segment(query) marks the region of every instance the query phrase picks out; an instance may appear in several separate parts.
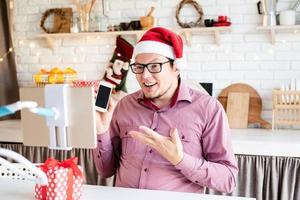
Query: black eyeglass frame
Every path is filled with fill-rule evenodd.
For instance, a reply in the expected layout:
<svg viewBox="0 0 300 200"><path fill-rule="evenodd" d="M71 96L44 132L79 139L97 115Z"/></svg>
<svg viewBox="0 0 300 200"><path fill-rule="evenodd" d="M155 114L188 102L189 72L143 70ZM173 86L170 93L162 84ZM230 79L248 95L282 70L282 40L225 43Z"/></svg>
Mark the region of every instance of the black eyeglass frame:
<svg viewBox="0 0 300 200"><path fill-rule="evenodd" d="M147 68L147 70L151 73L160 73L162 70L162 65L167 64L165 63L169 63L173 64L174 61L172 59L168 59L168 61L164 62L158 62L143 64L137 63L133 63L129 65L131 69L131 71L135 74L140 74L144 73L145 68ZM148 67L149 65L153 65L154 64L159 64L160 66L160 70L158 71L152 72ZM133 70L133 66L137 64L143 66L143 70L141 72L137 73Z"/></svg>

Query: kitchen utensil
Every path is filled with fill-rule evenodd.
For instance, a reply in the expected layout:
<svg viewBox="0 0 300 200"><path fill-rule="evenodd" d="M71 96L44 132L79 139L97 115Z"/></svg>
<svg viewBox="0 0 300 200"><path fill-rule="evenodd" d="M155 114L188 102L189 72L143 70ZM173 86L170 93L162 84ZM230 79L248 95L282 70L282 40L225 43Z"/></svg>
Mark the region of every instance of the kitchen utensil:
<svg viewBox="0 0 300 200"><path fill-rule="evenodd" d="M286 89L285 87L281 87L285 89L274 89L272 93L273 106L272 113L272 129L274 129L278 128L278 125L291 126L296 125L300 125L300 114L299 116L300 110L300 91L298 90L290 89Z"/></svg>
<svg viewBox="0 0 300 200"><path fill-rule="evenodd" d="M296 11L300 4L300 0L297 0L294 4L290 6L291 9L295 11Z"/></svg>
<svg viewBox="0 0 300 200"><path fill-rule="evenodd" d="M151 8L147 15L146 16L142 16L140 19L141 26L143 30L146 30L154 26L154 17L152 15L154 11L154 9L156 8L152 7Z"/></svg>
<svg viewBox="0 0 300 200"><path fill-rule="evenodd" d="M222 26L230 26L231 24L231 22L216 22L212 25L217 27Z"/></svg>
<svg viewBox="0 0 300 200"><path fill-rule="evenodd" d="M276 21L276 16L277 4L278 0L262 0L257 3L258 12L261 16L262 14L262 25L265 26L274 26L277 24Z"/></svg>
<svg viewBox="0 0 300 200"><path fill-rule="evenodd" d="M150 9L150 10L147 15L149 17L150 15L151 17L153 13L155 9L156 8L152 6Z"/></svg>
<svg viewBox="0 0 300 200"><path fill-rule="evenodd" d="M228 94L231 92L245 93L249 93L250 95L248 119L248 124L252 124L256 123L260 125L260 127L265 128L271 128L271 124L261 118L262 106L262 101L260 96L256 90L250 86L246 84L241 83L237 83L229 86L223 89L220 93L218 97L218 99L223 106L226 111L227 106Z"/></svg>
<svg viewBox="0 0 300 200"><path fill-rule="evenodd" d="M280 20L280 25L295 25L296 23L296 11L294 10L282 10L284 11L280 11L279 20L280 18L279 22Z"/></svg>
<svg viewBox="0 0 300 200"><path fill-rule="evenodd" d="M142 26L141 25L141 21L139 20L134 20L130 22L130 27L134 30L141 30Z"/></svg>
<svg viewBox="0 0 300 200"><path fill-rule="evenodd" d="M247 128L248 122L249 105L250 95L249 93L244 93L230 92L228 95L227 105L227 109L226 111L229 123L230 128Z"/></svg>
<svg viewBox="0 0 300 200"><path fill-rule="evenodd" d="M230 21L228 17L226 16L218 16L218 22L226 22Z"/></svg>
<svg viewBox="0 0 300 200"><path fill-rule="evenodd" d="M214 24L214 19L205 19L204 22L205 26L208 27L212 27Z"/></svg>
<svg viewBox="0 0 300 200"><path fill-rule="evenodd" d="M130 23L122 22L119 24L120 30L124 30L122 31L126 30L129 30L130 26Z"/></svg>
<svg viewBox="0 0 300 200"><path fill-rule="evenodd" d="M92 0L88 3L83 4L78 0L73 0L72 2L77 5L76 6L77 12L79 13L81 26L80 27L81 31L85 32L89 31L89 22L91 10L94 5L96 1L97 0Z"/></svg>

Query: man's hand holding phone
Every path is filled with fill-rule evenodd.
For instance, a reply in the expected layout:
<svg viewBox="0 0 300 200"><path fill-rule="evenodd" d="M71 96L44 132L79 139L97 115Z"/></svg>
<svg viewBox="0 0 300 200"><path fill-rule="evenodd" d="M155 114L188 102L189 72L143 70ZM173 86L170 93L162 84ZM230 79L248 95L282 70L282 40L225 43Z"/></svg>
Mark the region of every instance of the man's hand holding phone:
<svg viewBox="0 0 300 200"><path fill-rule="evenodd" d="M112 97L109 102L109 103L108 107L107 112L102 112L96 111L96 129L98 134L104 134L109 128L110 123L112 118L114 108L116 103L115 100L114 101Z"/></svg>
<svg viewBox="0 0 300 200"><path fill-rule="evenodd" d="M113 90L112 85L106 82L101 81L99 87L97 91L95 89L96 97L95 103L96 115L96 124L97 132L98 134L102 134L106 132L108 130L111 120L114 108L116 103L114 99L110 98Z"/></svg>

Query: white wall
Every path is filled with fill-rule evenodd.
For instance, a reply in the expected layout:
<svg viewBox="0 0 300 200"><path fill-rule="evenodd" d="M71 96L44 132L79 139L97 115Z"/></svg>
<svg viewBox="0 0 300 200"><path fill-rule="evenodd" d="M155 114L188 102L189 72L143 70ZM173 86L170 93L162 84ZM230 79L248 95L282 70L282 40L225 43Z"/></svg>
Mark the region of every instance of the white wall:
<svg viewBox="0 0 300 200"><path fill-rule="evenodd" d="M217 96L220 90L232 83L241 82L249 84L259 92L263 99L263 118L271 119L271 90L275 87L279 87L283 83L295 78L300 79L300 33L281 33L277 35L277 43L272 45L268 34L255 29L261 22L261 18L257 13L256 0L198 0L204 11L206 17L215 17L219 15L229 15L233 23L232 32L221 35L221 45L216 47L212 35L200 35L192 36L192 46L185 49L186 56L190 66L181 72L184 79L190 79L200 82L214 82L214 96ZM47 9L55 7L74 7L71 0L14 0L15 21L14 28L17 63L17 69L19 84L25 86L33 84L32 74L36 73L42 66L49 69L55 66L63 67L70 66L76 69L81 77L85 76L89 79L96 79L102 76L105 67L112 54L114 47L115 38L86 37L78 38L67 38L58 40L53 51L48 48L44 40L34 38L35 35L42 32L39 26L39 21L43 12ZM156 5L155 16L157 20L157 26L178 27L175 18L175 10L179 0L105 0L107 12L109 16L109 23L117 24L139 18L139 16L145 15L151 5ZM195 19L193 9L187 5L182 11L181 15L190 21ZM134 90L138 87L131 73L128 82L129 89ZM279 10L287 8L292 0L280 0ZM93 11L92 16L98 15L101 5L98 1ZM96 23L90 28L95 29ZM130 42L135 40L129 37Z"/></svg>

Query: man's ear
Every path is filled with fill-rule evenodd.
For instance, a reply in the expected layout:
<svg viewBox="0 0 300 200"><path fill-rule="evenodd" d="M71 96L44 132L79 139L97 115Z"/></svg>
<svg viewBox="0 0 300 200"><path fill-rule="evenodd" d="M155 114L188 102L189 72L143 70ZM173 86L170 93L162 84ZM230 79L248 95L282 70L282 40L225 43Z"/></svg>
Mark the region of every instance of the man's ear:
<svg viewBox="0 0 300 200"><path fill-rule="evenodd" d="M172 67L174 72L178 72L179 75L179 71L180 71L177 65L175 64L174 63Z"/></svg>
<svg viewBox="0 0 300 200"><path fill-rule="evenodd" d="M181 75L180 74L180 70L178 68L174 69L177 71L175 71L177 76Z"/></svg>
<svg viewBox="0 0 300 200"><path fill-rule="evenodd" d="M180 75L180 71L174 64L173 66L173 71L177 77L178 76Z"/></svg>

